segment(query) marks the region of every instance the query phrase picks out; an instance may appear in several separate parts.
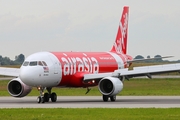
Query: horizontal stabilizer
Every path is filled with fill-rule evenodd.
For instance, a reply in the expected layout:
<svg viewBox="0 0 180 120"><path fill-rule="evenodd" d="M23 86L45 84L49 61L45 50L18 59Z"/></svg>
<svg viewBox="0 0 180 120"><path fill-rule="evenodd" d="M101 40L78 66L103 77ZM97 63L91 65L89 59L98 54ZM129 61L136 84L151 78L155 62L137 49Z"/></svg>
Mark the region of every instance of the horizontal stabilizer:
<svg viewBox="0 0 180 120"><path fill-rule="evenodd" d="M152 60L159 59L170 58L175 56L166 56L164 57L158 57L152 58L140 59L135 59L127 61L129 63L143 61Z"/></svg>

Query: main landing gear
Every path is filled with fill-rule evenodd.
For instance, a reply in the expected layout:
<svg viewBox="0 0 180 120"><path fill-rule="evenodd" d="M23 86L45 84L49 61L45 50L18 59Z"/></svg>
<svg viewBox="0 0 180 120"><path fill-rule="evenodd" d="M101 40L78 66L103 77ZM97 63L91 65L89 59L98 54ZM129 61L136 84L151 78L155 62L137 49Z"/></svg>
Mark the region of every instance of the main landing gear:
<svg viewBox="0 0 180 120"><path fill-rule="evenodd" d="M57 97L56 93L52 92L54 93L51 93L52 88L40 87L38 87L38 89L40 92L40 96L38 96L37 101L39 103L49 102L49 100L50 98L52 102L56 102L57 101ZM48 92L49 93L44 93L45 88Z"/></svg>
<svg viewBox="0 0 180 120"><path fill-rule="evenodd" d="M103 96L103 101L106 102L107 102L109 98L111 98L109 99L113 102L116 101L116 95L112 96L103 95L102 98Z"/></svg>

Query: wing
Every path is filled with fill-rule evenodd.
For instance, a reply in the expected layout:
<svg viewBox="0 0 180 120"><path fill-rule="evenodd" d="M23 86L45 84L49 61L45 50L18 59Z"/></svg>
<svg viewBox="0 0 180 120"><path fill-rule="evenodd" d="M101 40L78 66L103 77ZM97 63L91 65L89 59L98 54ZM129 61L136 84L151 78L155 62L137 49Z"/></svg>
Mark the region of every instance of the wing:
<svg viewBox="0 0 180 120"><path fill-rule="evenodd" d="M10 76L17 77L19 76L20 69L18 68L12 68L0 67L0 75Z"/></svg>
<svg viewBox="0 0 180 120"><path fill-rule="evenodd" d="M90 74L85 74L84 77L84 82L91 80L99 80L105 77L111 76L114 77L119 77L123 76L127 79L134 77L145 76L149 77L150 79L152 74L153 75L164 73L176 72L180 72L180 64L168 64L166 65L158 65L150 66L138 67L134 67L133 70L123 69L116 70L113 72L106 73Z"/></svg>

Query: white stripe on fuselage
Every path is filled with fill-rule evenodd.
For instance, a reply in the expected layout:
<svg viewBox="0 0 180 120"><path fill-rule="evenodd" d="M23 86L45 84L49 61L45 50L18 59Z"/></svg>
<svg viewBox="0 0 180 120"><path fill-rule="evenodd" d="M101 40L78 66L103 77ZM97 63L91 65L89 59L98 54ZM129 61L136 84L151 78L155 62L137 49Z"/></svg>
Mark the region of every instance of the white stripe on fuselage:
<svg viewBox="0 0 180 120"><path fill-rule="evenodd" d="M112 56L113 56L116 61L118 65L118 69L120 69L124 68L124 66L123 61L121 57L115 53L111 52L106 52L108 53Z"/></svg>

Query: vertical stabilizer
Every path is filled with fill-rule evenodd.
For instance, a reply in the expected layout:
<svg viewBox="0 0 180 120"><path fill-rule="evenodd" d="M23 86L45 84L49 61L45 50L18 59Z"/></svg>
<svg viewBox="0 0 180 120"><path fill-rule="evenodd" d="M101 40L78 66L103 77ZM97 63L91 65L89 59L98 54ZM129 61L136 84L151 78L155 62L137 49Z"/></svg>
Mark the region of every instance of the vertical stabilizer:
<svg viewBox="0 0 180 120"><path fill-rule="evenodd" d="M118 29L118 31L115 42L111 50L111 52L121 53L126 54L127 50L127 42L128 26L128 19L129 11L129 7L125 6L123 10L122 17L121 17Z"/></svg>

